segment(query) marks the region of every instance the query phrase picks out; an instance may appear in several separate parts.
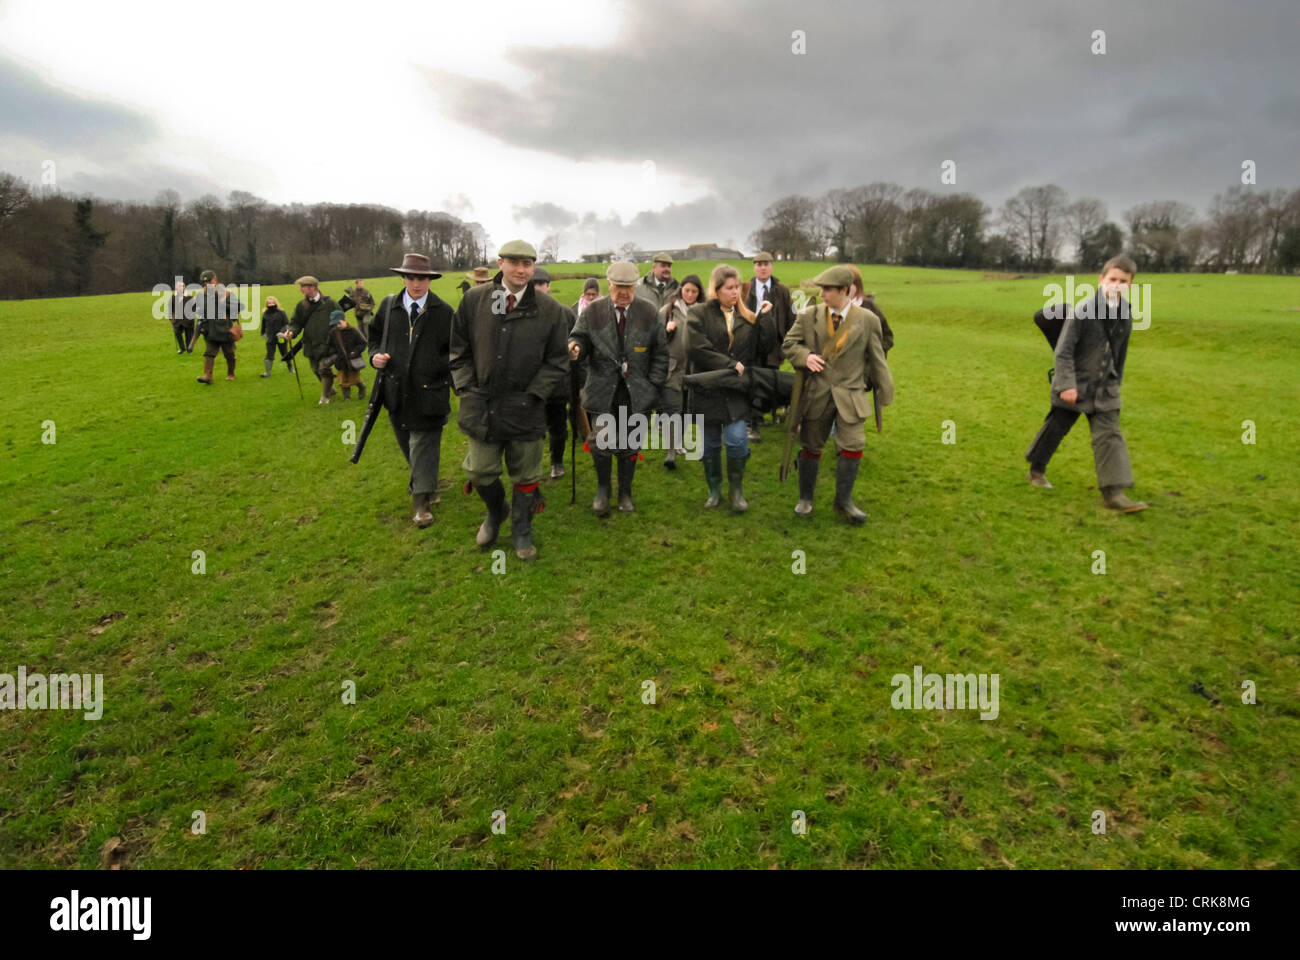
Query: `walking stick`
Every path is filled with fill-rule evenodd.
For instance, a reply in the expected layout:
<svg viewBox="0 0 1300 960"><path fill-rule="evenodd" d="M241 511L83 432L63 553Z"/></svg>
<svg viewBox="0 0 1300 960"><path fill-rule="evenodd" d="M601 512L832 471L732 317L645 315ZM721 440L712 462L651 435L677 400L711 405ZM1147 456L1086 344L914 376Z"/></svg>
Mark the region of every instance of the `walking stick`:
<svg viewBox="0 0 1300 960"><path fill-rule="evenodd" d="M300 378L294 357L296 350L290 350L285 358L290 368L294 373L301 399L305 400L305 396L302 389Z"/></svg>

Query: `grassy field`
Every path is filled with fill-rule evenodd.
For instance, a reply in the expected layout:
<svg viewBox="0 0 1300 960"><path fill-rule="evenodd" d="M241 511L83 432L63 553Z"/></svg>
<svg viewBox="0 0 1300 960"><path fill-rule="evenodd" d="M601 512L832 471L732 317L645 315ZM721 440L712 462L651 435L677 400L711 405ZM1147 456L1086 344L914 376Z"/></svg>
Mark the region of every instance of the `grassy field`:
<svg viewBox="0 0 1300 960"><path fill-rule="evenodd" d="M256 332L240 343L238 380L199 386L200 355L176 356L167 322L151 319L149 294L0 303L0 381L4 386L1 671L103 673L103 719L50 710L0 713L0 867L496 867L1259 868L1300 866L1298 544L1300 280L1245 276L1138 276L1152 285L1151 327L1132 336L1122 421L1146 513L1126 517L1102 510L1082 421L1051 465L1052 491L1026 486L1023 453L1047 410L1048 347L1030 321L1048 279L870 266L863 272L895 331L896 398L880 435L870 434L856 500L871 516L862 529L834 522L826 475L810 522L794 517L795 483L778 484L779 435L770 427L749 464L747 516L707 511L700 464L669 474L652 451L638 477L636 514L594 519L590 460L580 460L578 504L569 506L569 479L547 484L535 566L508 559L504 576L473 546L482 504L460 492L463 438L452 424L444 435L442 502L428 531L411 527L403 461L383 419L360 466L348 464L342 421L363 417L358 401L319 407L307 372L305 403L282 365L264 381ZM999 674L1000 714L890 709L892 675L925 672ZM813 275L820 264L779 264L785 283ZM577 299L580 280L554 285L563 302ZM433 284L454 305L459 275ZM372 281L377 296L400 288L391 276ZM293 306L296 288L263 288ZM1242 703L1243 681L1256 684L1258 703ZM1243 420L1254 421L1258 442L1243 444ZM55 421L56 443L42 444L43 421ZM192 574L193 551L205 551L206 573ZM1106 834L1093 833L1093 810L1106 812ZM793 551L804 551L807 574L792 573ZM1106 574L1093 574L1095 550L1105 550ZM944 420L955 424L956 443L941 443ZM207 833L189 829L201 809Z"/></svg>

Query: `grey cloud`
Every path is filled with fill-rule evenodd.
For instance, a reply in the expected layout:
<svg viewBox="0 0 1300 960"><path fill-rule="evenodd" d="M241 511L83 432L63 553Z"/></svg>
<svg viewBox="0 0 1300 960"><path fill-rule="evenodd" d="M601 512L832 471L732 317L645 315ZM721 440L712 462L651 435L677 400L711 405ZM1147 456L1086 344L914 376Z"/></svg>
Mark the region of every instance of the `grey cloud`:
<svg viewBox="0 0 1300 960"><path fill-rule="evenodd" d="M994 204L1027 184L1051 182L1106 199L1113 210L1154 196L1176 196L1202 209L1229 181L1218 163L1200 163L1185 145L1231 137L1258 145L1262 159L1300 185L1300 131L1282 122L1295 112L1294 8L1281 0L1234 4L1203 0L1167 0L1139 5L1112 0L1060 7L1028 2L922 2L903 5L774 2L699 4L670 0L631 7L620 39L608 49L514 47L510 57L532 80L510 87L430 69L426 76L448 115L510 143L577 160L654 161L659 169L703 180L727 208L744 198L743 222L752 228L763 205L785 193L818 194L829 188L880 179L938 190L941 160L958 161L958 186ZM1094 29L1107 30L1107 55L1089 52ZM790 33L806 30L807 55L790 53Z"/></svg>
<svg viewBox="0 0 1300 960"><path fill-rule="evenodd" d="M65 91L43 80L35 73L9 60L0 58L0 89L5 93L0 99L0 136L25 138L40 143L51 151L118 149L156 138L159 131L153 120L124 106L91 99Z"/></svg>
<svg viewBox="0 0 1300 960"><path fill-rule="evenodd" d="M536 202L523 206L515 205L512 210L516 220L531 223L543 233L549 233L573 225L578 219L575 214L550 202Z"/></svg>

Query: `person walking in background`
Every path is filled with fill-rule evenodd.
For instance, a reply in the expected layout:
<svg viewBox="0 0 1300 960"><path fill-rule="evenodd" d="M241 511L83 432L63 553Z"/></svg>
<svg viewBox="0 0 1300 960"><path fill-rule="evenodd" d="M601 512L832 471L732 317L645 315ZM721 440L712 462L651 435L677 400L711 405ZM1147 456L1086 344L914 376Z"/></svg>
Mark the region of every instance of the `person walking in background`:
<svg viewBox="0 0 1300 960"><path fill-rule="evenodd" d="M570 376L557 383L546 404L546 416L550 458L550 476L552 480L561 478L565 475L564 460L564 449L568 439L568 409L571 392L571 369ZM533 277L534 291L551 294L551 277L544 268L535 267ZM572 333L576 319L576 313L569 307L561 305L566 314L566 336Z"/></svg>
<svg viewBox="0 0 1300 960"><path fill-rule="evenodd" d="M663 464L666 469L676 470L676 457L683 453L682 419L684 415L683 394L683 378L688 364L689 346L689 333L687 327L689 310L703 298L703 285L698 276L691 274L681 279L676 296L658 312L660 321L664 328L669 362L667 376L656 403L655 413L670 417L671 427Z"/></svg>
<svg viewBox="0 0 1300 960"><path fill-rule="evenodd" d="M194 317L196 306L192 294L186 294L184 280L177 278L174 293L167 299L167 315L172 327L178 355L192 353L195 336L195 324Z"/></svg>
<svg viewBox="0 0 1300 960"><path fill-rule="evenodd" d="M764 300L772 303L770 318L774 330L775 345L768 353L758 358L758 365L775 370L782 365L781 344L794 318L791 291L772 274L772 254L766 251L760 251L753 256L754 278L742 285L741 296L749 312L758 313ZM750 412L747 428L747 439L751 442L761 442L762 409L755 409ZM776 422L776 402L773 398L772 409L773 421Z"/></svg>
<svg viewBox="0 0 1300 960"><path fill-rule="evenodd" d="M271 377L277 346L281 360L289 366L288 349L285 339L285 330L288 325L288 315L280 308L277 297L268 296L261 320L261 334L266 342L266 355L264 361L265 369L260 378Z"/></svg>
<svg viewBox="0 0 1300 960"><path fill-rule="evenodd" d="M235 379L236 356L235 342L242 333L237 320L242 306L228 288L218 282L217 274L211 270L204 270L200 277L205 289L197 297L198 330L205 338L204 365L203 374L197 378L198 382L207 385L212 385L215 359L219 351L225 356L227 367L227 382Z"/></svg>
<svg viewBox="0 0 1300 960"><path fill-rule="evenodd" d="M333 299L320 293L318 280L314 276L306 275L296 281L302 296L291 319L287 340L292 341L295 337L302 336L301 349L308 360L313 372L321 382L322 390L318 404L325 406L336 393L333 387L334 379L333 357L334 351L331 345L330 318L338 306Z"/></svg>

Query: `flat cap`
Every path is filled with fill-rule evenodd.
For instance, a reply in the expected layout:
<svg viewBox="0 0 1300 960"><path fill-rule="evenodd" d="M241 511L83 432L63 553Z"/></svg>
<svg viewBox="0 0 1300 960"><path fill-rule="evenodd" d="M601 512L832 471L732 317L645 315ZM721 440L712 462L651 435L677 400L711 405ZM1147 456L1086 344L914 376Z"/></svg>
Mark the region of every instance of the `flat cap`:
<svg viewBox="0 0 1300 960"><path fill-rule="evenodd" d="M498 257L503 258L528 259L537 260L537 252L532 245L521 239L507 241L498 251Z"/></svg>
<svg viewBox="0 0 1300 960"><path fill-rule="evenodd" d="M616 261L611 263L606 272L606 279L610 284L621 285L635 285L639 279L639 273L635 265L628 261Z"/></svg>
<svg viewBox="0 0 1300 960"><path fill-rule="evenodd" d="M336 309L331 312L329 320L330 326L336 326L343 322L345 318L344 312L340 309Z"/></svg>
<svg viewBox="0 0 1300 960"><path fill-rule="evenodd" d="M551 278L548 272L544 268L538 267L534 269L533 278L533 282L536 284L548 284L551 282Z"/></svg>
<svg viewBox="0 0 1300 960"><path fill-rule="evenodd" d="M319 281L313 275L305 275L297 279L294 283L300 287L309 285L314 286L319 286Z"/></svg>
<svg viewBox="0 0 1300 960"><path fill-rule="evenodd" d="M673 259L667 252L659 252L654 255L652 262L661 263L665 263L671 265L674 263Z"/></svg>
<svg viewBox="0 0 1300 960"><path fill-rule="evenodd" d="M826 287L849 287L853 285L854 281L853 273L847 266L835 265L826 269L811 280L815 285Z"/></svg>
<svg viewBox="0 0 1300 960"><path fill-rule="evenodd" d="M752 256L752 262L761 262L765 261L770 262L774 259L771 253L766 251L761 251Z"/></svg>

